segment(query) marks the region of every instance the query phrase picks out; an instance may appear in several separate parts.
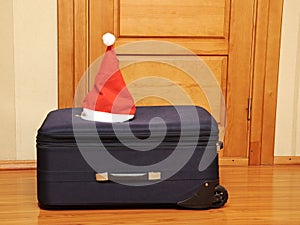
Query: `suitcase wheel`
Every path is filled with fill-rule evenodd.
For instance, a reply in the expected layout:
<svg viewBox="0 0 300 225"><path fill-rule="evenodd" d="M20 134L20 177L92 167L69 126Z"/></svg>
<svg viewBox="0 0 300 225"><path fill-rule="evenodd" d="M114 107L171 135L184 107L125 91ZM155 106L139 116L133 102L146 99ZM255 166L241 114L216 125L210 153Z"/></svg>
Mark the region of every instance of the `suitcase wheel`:
<svg viewBox="0 0 300 225"><path fill-rule="evenodd" d="M217 185L215 188L214 195L213 199L212 208L219 208L225 205L228 199L228 193L226 189L222 186L221 185Z"/></svg>

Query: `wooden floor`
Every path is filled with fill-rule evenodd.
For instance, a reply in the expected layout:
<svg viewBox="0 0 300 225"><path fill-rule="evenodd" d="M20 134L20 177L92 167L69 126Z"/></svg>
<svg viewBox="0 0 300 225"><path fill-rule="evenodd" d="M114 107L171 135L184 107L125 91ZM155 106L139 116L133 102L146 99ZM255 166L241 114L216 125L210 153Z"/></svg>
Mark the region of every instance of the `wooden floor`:
<svg viewBox="0 0 300 225"><path fill-rule="evenodd" d="M13 171L0 171L0 224L7 225L54 225L113 224L140 224L158 225L161 224L167 225L200 224L239 225L252 224L260 224L285 225L300 224L300 166L248 167L224 167L220 167L221 184L228 189L230 196L228 203L225 207L219 209L198 211L194 210L158 209L111 210L61 211L48 211L39 209L36 198L36 182L35 178L36 174L35 170Z"/></svg>

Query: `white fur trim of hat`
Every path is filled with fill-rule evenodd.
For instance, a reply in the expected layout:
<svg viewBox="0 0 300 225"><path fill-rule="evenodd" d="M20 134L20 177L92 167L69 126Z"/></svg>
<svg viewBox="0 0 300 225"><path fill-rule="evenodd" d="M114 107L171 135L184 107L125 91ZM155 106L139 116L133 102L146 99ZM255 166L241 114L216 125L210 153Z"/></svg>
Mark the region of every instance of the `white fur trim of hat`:
<svg viewBox="0 0 300 225"><path fill-rule="evenodd" d="M102 37L103 43L107 46L112 46L115 42L116 39L114 35L110 33L105 33Z"/></svg>

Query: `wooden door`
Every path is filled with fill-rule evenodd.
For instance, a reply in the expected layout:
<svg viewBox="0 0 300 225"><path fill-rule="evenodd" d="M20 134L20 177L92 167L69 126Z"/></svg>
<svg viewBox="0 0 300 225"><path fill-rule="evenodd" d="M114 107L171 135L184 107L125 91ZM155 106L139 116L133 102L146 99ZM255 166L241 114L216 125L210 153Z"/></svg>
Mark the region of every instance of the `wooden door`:
<svg viewBox="0 0 300 225"><path fill-rule="evenodd" d="M258 82L268 76L266 72L262 74L255 67L259 62L254 56L263 54L258 47L262 46L266 53L271 50L261 44L257 26L261 24L260 28L267 28L271 25L263 25L263 19L270 21L271 16L280 15L280 1L276 4L271 0L258 1L254 0L239 1L235 0L217 0L213 1L205 0L138 0L67 0L58 2L59 21L59 107L70 107L73 103L73 97L79 81L87 68L104 53L105 47L102 43L101 38L104 33L109 32L114 33L117 38L116 42L117 52L120 58L125 56L127 61L135 60L140 56L146 58L161 55L176 58L188 54L180 49L162 47L160 52L154 52L151 47L131 49L121 47L143 41L169 42L186 48L207 65L212 72L221 88L226 104L226 122L225 147L221 154L223 164L263 164L261 155L267 155L265 162L269 164L273 157L271 150L263 154L262 138L263 132L251 131L250 127L261 128L270 122L267 117L263 118L264 108L260 110L259 105L264 106L264 100L256 95L261 94L268 98L264 90ZM211 110L204 92L184 71L151 59L124 67L122 72L127 84L140 78L155 75L172 81L189 95L195 105L199 105ZM94 74L90 69L88 76L84 76L79 86L81 95L75 99L80 100L93 84ZM171 103L162 98L150 96L136 101L136 105L158 105ZM151 79L147 84L150 88L164 90L163 94L176 95L176 91L169 90L168 83L158 83ZM280 30L273 29L276 39L272 41L279 46L278 41ZM258 121L251 121L251 104L253 109L252 114L258 112ZM268 45L268 30L266 29L263 35ZM137 85L134 90L143 90L142 83ZM268 11L272 7L278 10L273 14ZM275 111L275 104L268 114L273 115ZM272 26L280 24L281 15ZM217 121L222 122L222 116L217 117ZM263 62L269 62L267 56ZM273 77L278 75L273 72ZM268 144L273 144L271 139ZM276 67L276 57L274 62Z"/></svg>

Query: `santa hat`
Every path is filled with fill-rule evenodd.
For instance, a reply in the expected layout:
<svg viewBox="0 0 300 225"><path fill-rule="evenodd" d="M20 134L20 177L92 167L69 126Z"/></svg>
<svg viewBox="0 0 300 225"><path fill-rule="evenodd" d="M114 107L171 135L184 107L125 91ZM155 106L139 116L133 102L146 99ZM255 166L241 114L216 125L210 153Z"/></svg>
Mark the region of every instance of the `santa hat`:
<svg viewBox="0 0 300 225"><path fill-rule="evenodd" d="M127 88L121 73L117 57L113 47L115 40L115 36L109 33L105 33L102 37L104 44L108 46L100 67L95 79L94 88L88 93L83 102L83 111L81 114L81 118L92 121L105 122L122 122L127 121L134 118L134 115L136 110L133 99L130 93Z"/></svg>

